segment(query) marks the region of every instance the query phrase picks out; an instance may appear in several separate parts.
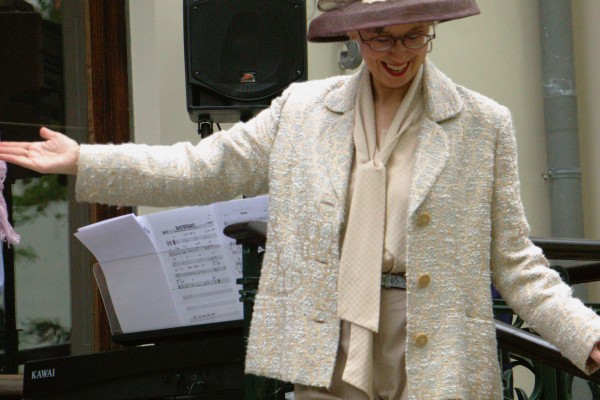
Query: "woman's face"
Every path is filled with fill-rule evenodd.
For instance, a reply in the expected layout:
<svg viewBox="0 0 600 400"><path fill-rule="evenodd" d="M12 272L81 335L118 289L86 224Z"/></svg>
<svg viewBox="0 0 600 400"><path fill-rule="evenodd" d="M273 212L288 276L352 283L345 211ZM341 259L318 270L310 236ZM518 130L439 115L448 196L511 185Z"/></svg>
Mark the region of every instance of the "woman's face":
<svg viewBox="0 0 600 400"><path fill-rule="evenodd" d="M363 40L369 40L376 37L385 36L398 37L413 34L430 34L430 22L398 25L381 28L377 28L351 32L350 37L360 43L362 56L372 76L372 83L376 92L380 94L384 91L395 90L407 91L409 86L425 59L429 46L428 44L419 49L408 49L398 40L392 48L381 52L373 50Z"/></svg>

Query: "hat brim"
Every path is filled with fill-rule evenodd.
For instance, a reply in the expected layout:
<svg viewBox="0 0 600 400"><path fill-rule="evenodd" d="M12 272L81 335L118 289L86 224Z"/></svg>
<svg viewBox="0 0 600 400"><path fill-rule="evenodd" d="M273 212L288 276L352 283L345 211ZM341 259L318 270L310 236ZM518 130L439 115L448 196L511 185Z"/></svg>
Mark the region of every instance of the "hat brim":
<svg viewBox="0 0 600 400"><path fill-rule="evenodd" d="M364 3L358 0L344 8L327 11L312 20L309 27L307 39L312 42L332 42L349 40L347 33L356 30L367 29L404 24L434 21L442 22L480 14L480 10L474 0L395 0L379 1L372 3Z"/></svg>

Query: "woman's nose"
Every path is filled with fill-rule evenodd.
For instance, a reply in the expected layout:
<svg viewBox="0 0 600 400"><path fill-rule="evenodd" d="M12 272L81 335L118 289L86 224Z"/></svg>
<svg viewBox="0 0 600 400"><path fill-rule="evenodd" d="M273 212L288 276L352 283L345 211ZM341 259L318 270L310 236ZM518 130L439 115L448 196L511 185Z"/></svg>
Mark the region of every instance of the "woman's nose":
<svg viewBox="0 0 600 400"><path fill-rule="evenodd" d="M403 56L408 52L411 51L405 47L400 40L397 40L394 44L388 51L389 52L395 55L399 55Z"/></svg>

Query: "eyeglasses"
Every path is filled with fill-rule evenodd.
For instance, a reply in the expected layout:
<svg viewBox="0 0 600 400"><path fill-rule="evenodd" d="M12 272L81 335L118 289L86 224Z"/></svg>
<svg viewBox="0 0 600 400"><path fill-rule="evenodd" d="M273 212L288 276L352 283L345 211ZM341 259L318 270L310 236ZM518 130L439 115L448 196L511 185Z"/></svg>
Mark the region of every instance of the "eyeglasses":
<svg viewBox="0 0 600 400"><path fill-rule="evenodd" d="M379 36L369 39L364 39L359 31L358 33L361 41L369 46L373 51L382 52L389 50L395 46L397 41L400 41L405 48L413 50L420 49L429 44L430 44L428 51L431 51L431 42L436 36L435 33L435 26L432 25L433 32L432 34L410 33L406 35L396 37L390 36Z"/></svg>

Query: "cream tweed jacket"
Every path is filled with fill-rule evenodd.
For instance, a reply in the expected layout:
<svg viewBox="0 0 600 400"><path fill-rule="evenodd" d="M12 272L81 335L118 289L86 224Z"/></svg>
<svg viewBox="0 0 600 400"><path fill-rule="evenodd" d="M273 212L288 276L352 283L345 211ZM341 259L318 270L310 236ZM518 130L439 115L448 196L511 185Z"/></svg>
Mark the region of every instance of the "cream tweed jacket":
<svg viewBox="0 0 600 400"><path fill-rule="evenodd" d="M580 368L584 370L593 344L600 339L600 318L571 296L571 291L549 267L540 250L532 245L520 198L515 137L509 111L486 97L456 85L430 63L425 64L423 83L425 112L417 149L410 196L407 235L407 276L408 310L407 375L410 399L502 399L490 289L492 281L513 309ZM132 144L113 146L86 145L81 148L76 192L79 200L122 205L182 205L207 203L229 199L240 194L253 195L271 193L267 248L251 328L246 361L246 372L307 385L329 386L339 340L340 322L336 315L336 286L340 255L340 231L346 216L345 203L354 151L352 135L356 92L361 73L293 85L254 119L213 135L194 146L188 143L154 147ZM422 275L428 275L431 284L423 288L417 283Z"/></svg>

